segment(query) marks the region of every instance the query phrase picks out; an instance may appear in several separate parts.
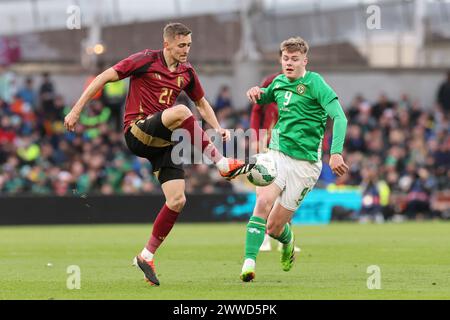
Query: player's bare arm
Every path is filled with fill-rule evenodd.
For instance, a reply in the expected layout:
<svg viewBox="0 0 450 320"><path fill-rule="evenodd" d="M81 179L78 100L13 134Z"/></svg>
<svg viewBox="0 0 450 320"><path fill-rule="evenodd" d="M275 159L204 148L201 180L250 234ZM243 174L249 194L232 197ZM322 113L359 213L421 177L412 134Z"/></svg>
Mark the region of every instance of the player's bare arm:
<svg viewBox="0 0 450 320"><path fill-rule="evenodd" d="M195 104L202 118L213 128L218 132L220 133L224 141L226 141L230 139L230 134L229 130L223 129L220 125L211 106L205 97L203 97L203 98L195 102Z"/></svg>
<svg viewBox="0 0 450 320"><path fill-rule="evenodd" d="M72 109L67 115L64 120L64 125L66 129L70 131L74 131L76 124L85 105L105 84L109 82L113 82L119 80L119 77L117 73L113 68L109 68L100 74L90 83Z"/></svg>

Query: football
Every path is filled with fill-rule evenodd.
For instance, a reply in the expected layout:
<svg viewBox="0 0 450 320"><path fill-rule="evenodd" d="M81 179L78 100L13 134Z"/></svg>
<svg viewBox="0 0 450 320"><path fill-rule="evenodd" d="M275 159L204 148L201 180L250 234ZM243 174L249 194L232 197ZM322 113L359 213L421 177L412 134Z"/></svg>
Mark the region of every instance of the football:
<svg viewBox="0 0 450 320"><path fill-rule="evenodd" d="M251 169L247 175L247 179L255 186L266 186L271 184L275 179L277 175L277 171L276 164L273 158L267 153L261 153L255 155L255 166Z"/></svg>

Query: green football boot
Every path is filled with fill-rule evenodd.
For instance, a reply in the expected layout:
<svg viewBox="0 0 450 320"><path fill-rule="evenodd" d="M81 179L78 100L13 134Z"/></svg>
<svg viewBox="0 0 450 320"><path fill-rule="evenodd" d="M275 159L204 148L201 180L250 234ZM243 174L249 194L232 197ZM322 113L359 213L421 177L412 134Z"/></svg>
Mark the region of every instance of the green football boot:
<svg viewBox="0 0 450 320"><path fill-rule="evenodd" d="M295 243L294 234L291 230L291 234L292 236L291 241L287 244L283 244L281 250L281 262L283 271L289 271L293 266L295 259Z"/></svg>
<svg viewBox="0 0 450 320"><path fill-rule="evenodd" d="M253 280L255 277L255 270L253 269L250 269L243 271L240 276L240 279L245 282L249 282Z"/></svg>

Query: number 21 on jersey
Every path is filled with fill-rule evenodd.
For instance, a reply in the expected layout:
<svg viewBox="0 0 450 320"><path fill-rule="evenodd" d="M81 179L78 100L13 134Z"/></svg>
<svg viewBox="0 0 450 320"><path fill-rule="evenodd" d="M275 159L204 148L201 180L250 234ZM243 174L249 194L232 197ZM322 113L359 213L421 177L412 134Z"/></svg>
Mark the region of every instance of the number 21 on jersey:
<svg viewBox="0 0 450 320"><path fill-rule="evenodd" d="M174 90L163 87L162 90L161 94L159 98L159 103L164 104L170 105L171 96L173 91Z"/></svg>

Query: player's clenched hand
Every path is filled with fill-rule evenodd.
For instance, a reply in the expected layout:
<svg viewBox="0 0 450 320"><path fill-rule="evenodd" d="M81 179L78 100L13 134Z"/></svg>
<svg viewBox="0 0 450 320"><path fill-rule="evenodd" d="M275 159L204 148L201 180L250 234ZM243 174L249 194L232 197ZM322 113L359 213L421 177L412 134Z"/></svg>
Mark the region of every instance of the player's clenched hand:
<svg viewBox="0 0 450 320"><path fill-rule="evenodd" d="M329 164L334 174L335 174L340 177L341 176L348 172L349 167L345 164L343 159L341 155L339 154L332 154L330 158Z"/></svg>
<svg viewBox="0 0 450 320"><path fill-rule="evenodd" d="M217 132L222 136L223 141L226 141L230 140L230 134L229 130L221 128L220 128L216 130L218 131Z"/></svg>
<svg viewBox="0 0 450 320"><path fill-rule="evenodd" d="M66 116L64 120L64 125L66 129L70 131L74 131L75 129L76 124L80 116L78 112L72 109Z"/></svg>
<svg viewBox="0 0 450 320"><path fill-rule="evenodd" d="M249 89L246 94L249 100L253 103L257 103L257 99L258 101L261 97L261 94L264 93L258 86L256 86Z"/></svg>

